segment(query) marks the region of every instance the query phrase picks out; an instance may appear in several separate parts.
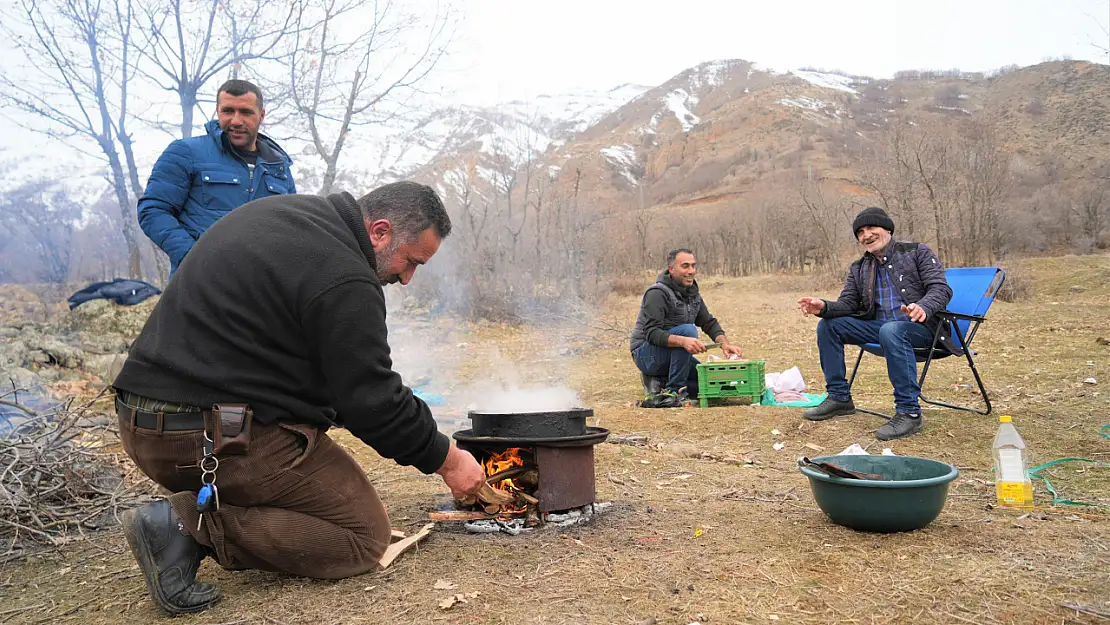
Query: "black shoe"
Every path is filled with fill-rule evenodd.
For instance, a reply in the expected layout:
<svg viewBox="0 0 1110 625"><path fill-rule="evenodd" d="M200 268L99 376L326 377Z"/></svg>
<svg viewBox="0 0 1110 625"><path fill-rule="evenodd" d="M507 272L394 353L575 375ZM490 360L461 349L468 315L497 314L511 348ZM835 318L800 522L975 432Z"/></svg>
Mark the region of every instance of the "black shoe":
<svg viewBox="0 0 1110 625"><path fill-rule="evenodd" d="M850 399L846 401L837 400L827 396L822 403L805 411L802 416L807 420L816 421L825 420L834 417L855 414L855 409L854 402Z"/></svg>
<svg viewBox="0 0 1110 625"><path fill-rule="evenodd" d="M651 408L669 408L680 407L681 405L675 392L665 388L658 393L647 397L638 403L638 407Z"/></svg>
<svg viewBox="0 0 1110 625"><path fill-rule="evenodd" d="M220 590L211 584L195 581L197 570L205 555L204 549L192 536L188 535L168 501L161 500L125 512L122 517L123 529L131 549L144 575L150 595L163 610L171 614L199 612L213 606L221 597Z"/></svg>
<svg viewBox="0 0 1110 625"><path fill-rule="evenodd" d="M650 396L658 394L662 390L666 383L666 379L654 376L650 376L641 372L641 380L646 396Z"/></svg>
<svg viewBox="0 0 1110 625"><path fill-rule="evenodd" d="M692 407L697 401L696 395L692 398L687 390L687 387L681 387L676 394L676 406L681 407Z"/></svg>
<svg viewBox="0 0 1110 625"><path fill-rule="evenodd" d="M897 439L912 435L920 431L923 426L923 417L919 414L913 415L899 412L884 425L876 431L876 439L885 441Z"/></svg>

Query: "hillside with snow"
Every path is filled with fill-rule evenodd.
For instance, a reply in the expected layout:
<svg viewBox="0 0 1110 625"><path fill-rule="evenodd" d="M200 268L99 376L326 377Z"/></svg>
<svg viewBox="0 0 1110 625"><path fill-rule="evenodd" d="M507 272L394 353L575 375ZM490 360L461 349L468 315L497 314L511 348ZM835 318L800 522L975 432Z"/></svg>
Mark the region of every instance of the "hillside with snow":
<svg viewBox="0 0 1110 625"><path fill-rule="evenodd" d="M799 179L812 179L814 175L849 181L859 176L860 158L895 121L983 119L998 123L1000 141L1020 154L1040 154L1053 150L1071 154L1075 162L1110 154L1110 130L1094 121L1106 117L1090 109L1100 107L1108 67L1084 62L1048 63L994 75L907 72L897 78L881 80L810 69L779 71L740 59L709 62L685 70L668 81L638 95L565 143L551 142L541 159L528 163L528 170L543 173L551 190L571 189L594 210L610 212L691 207L736 211L758 191L761 203L776 195L797 197ZM480 158L443 159L419 172L427 179L496 180L485 151ZM465 193L487 198L504 190L470 185L452 185L456 204ZM1029 103L1054 101L1061 114L1034 113Z"/></svg>
<svg viewBox="0 0 1110 625"><path fill-rule="evenodd" d="M921 119L987 116L998 121L1004 140L1016 144L1019 151L1064 150L1076 159L1110 152L1106 127L1091 110L1104 100L1096 96L1107 67L1086 63L1047 63L997 76L908 74L884 81L810 69L779 71L740 58L702 63L654 87L625 84L609 90L547 95L493 106L452 105L423 111L395 123L354 127L348 135L335 187L358 194L392 179L417 179L435 186L451 207L477 201L492 205L522 186L576 194L592 210L613 211L690 206L734 206L738 198L776 177L819 174L850 179L858 166L851 156L876 140L893 119L909 115ZM17 131L6 133L0 147L0 192L33 180L49 180L86 207L107 192L105 165L91 145L77 149L59 140ZM293 170L301 193L316 193L325 168L301 133L269 123L262 130L279 139L295 161ZM154 161L172 137L164 132L145 129L133 133L140 177L144 182ZM1031 114L1030 101L1056 103L1053 114Z"/></svg>

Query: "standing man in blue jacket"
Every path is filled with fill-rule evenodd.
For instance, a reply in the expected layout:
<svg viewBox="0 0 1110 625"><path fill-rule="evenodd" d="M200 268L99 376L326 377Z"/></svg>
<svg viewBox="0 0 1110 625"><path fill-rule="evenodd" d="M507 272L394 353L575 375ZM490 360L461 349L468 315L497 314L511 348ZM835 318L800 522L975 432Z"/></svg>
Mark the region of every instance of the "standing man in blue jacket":
<svg viewBox="0 0 1110 625"><path fill-rule="evenodd" d="M816 421L856 412L846 375L844 345L881 344L893 390L896 415L876 431L879 440L893 440L914 434L922 428L923 422L919 405L920 388L917 374L915 348L929 348L939 324L941 332L938 347L954 354L962 354L960 347L951 337L948 324L937 319L936 313L945 309L952 296L941 262L927 245L893 240L894 223L885 211L875 206L860 211L853 223L853 231L864 251L864 255L850 266L844 289L836 301L810 297L801 298L797 303L804 313L818 316L817 343L828 396L823 403L802 413L805 419Z"/></svg>
<svg viewBox="0 0 1110 625"><path fill-rule="evenodd" d="M228 80L217 91L217 119L205 123L206 135L172 141L155 164L144 194L138 203L138 216L140 225L149 238L167 254L171 263L171 277L201 235L219 219L241 205L262 197L296 193L290 158L274 140L258 133L265 116L262 94L257 86L245 80Z"/></svg>

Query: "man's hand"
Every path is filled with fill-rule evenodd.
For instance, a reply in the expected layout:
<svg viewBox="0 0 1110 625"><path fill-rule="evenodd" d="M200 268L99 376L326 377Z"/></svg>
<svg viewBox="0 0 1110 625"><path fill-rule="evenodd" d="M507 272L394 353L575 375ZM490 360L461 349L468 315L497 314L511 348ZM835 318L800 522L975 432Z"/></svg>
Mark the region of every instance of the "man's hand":
<svg viewBox="0 0 1110 625"><path fill-rule="evenodd" d="M825 307L825 303L822 299L811 297L804 297L798 300L799 308L807 315L815 315L820 313Z"/></svg>
<svg viewBox="0 0 1110 625"><path fill-rule="evenodd" d="M469 451L462 450L451 444L446 460L436 472L440 474L446 484L450 489L454 497L459 500L477 492L485 482L485 471Z"/></svg>
<svg viewBox="0 0 1110 625"><path fill-rule="evenodd" d="M912 322L923 323L927 317L925 310L916 303L912 303L908 305L903 304L900 308L901 311L909 317Z"/></svg>
<svg viewBox="0 0 1110 625"><path fill-rule="evenodd" d="M726 343L721 345L722 351L727 359L734 355L738 358L742 358L742 349L738 346L730 343Z"/></svg>
<svg viewBox="0 0 1110 625"><path fill-rule="evenodd" d="M699 354L707 351L705 344L699 339L691 337L686 337L681 346L687 351L692 354Z"/></svg>

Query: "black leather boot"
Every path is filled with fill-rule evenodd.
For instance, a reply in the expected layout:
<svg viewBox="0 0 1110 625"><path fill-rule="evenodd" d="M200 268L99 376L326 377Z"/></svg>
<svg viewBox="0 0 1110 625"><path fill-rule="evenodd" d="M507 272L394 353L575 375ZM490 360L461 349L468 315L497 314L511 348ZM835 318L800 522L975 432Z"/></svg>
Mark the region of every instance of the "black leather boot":
<svg viewBox="0 0 1110 625"><path fill-rule="evenodd" d="M187 532L168 501L160 500L126 512L122 516L123 529L131 549L144 575L150 595L163 610L171 614L197 612L208 609L222 597L219 589L211 584L195 581L197 570L205 555L203 547Z"/></svg>
<svg viewBox="0 0 1110 625"><path fill-rule="evenodd" d="M894 417L876 431L876 439L884 441L893 440L909 436L918 432L923 428L923 417L919 414L910 414L897 412Z"/></svg>
<svg viewBox="0 0 1110 625"><path fill-rule="evenodd" d="M827 396L826 399L820 404L803 412L803 417L808 420L815 421L825 420L834 417L855 414L855 409L854 402L850 399L846 401L837 400Z"/></svg>

